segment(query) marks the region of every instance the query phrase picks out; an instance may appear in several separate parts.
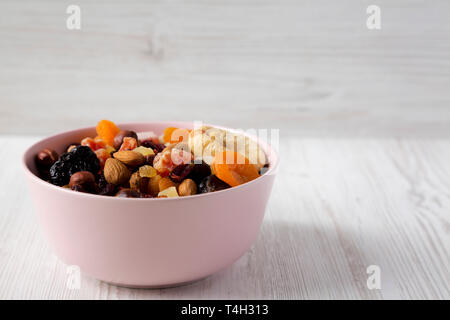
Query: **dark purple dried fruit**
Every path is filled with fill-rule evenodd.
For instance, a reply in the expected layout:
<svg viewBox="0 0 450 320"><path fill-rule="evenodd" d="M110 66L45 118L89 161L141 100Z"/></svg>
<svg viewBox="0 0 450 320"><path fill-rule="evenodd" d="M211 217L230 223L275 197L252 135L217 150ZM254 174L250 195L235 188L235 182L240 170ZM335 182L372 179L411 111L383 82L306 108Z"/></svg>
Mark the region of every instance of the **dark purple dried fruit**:
<svg viewBox="0 0 450 320"><path fill-rule="evenodd" d="M198 192L201 193L213 192L230 188L230 186L226 183L218 178L214 175L211 175L203 179L199 185Z"/></svg>
<svg viewBox="0 0 450 320"><path fill-rule="evenodd" d="M140 141L140 145L145 147L148 148L152 148L155 153L156 154L162 151L165 147L165 145L164 144L160 144L153 142L155 141L149 140L142 140L144 141Z"/></svg>
<svg viewBox="0 0 450 320"><path fill-rule="evenodd" d="M104 187L100 188L98 194L100 195L109 196L113 196L117 193L117 189L116 186L110 183L107 183Z"/></svg>
<svg viewBox="0 0 450 320"><path fill-rule="evenodd" d="M117 150L120 148L123 142L123 139L126 137L131 137L136 139L137 141L138 139L136 132L128 130L122 130L116 135L114 139L114 143L113 147Z"/></svg>
<svg viewBox="0 0 450 320"><path fill-rule="evenodd" d="M144 160L145 158L144 164L148 165L153 166L153 161L155 157L155 154L151 154L151 155L144 156Z"/></svg>
<svg viewBox="0 0 450 320"><path fill-rule="evenodd" d="M181 164L177 166L171 171L171 172L169 176L172 181L176 182L180 182L187 178L193 169L194 165L192 164Z"/></svg>
<svg viewBox="0 0 450 320"><path fill-rule="evenodd" d="M122 188L124 189L121 189L117 192L116 197L134 198L140 198L141 196L142 195L138 192L134 190L126 188Z"/></svg>
<svg viewBox="0 0 450 320"><path fill-rule="evenodd" d="M194 180L195 183L198 184L206 177L211 175L211 170L210 166L203 161L201 162L203 163L196 164L198 163L194 163L194 165L188 177L187 178Z"/></svg>
<svg viewBox="0 0 450 320"><path fill-rule="evenodd" d="M50 171L50 182L56 185L61 186L68 184L71 176L75 173L81 171L88 171L95 175L97 174L100 169L100 164L99 160L94 152L89 147L85 146L76 146L71 152L65 153L51 166Z"/></svg>

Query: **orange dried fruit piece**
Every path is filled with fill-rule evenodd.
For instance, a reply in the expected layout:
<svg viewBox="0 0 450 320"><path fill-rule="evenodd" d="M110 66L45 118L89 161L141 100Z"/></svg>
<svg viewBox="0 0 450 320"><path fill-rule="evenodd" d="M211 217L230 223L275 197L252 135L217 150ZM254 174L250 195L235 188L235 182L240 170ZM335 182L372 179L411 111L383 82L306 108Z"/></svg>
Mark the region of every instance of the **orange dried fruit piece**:
<svg viewBox="0 0 450 320"><path fill-rule="evenodd" d="M120 131L120 129L116 126L114 122L107 120L102 120L98 122L96 129L98 137L104 141L107 145L114 145L114 138Z"/></svg>
<svg viewBox="0 0 450 320"><path fill-rule="evenodd" d="M135 138L131 137L124 137L123 140L123 142L119 150L120 151L130 151L135 149L136 147L137 149L137 141Z"/></svg>
<svg viewBox="0 0 450 320"><path fill-rule="evenodd" d="M255 179L259 177L258 171L255 165L250 163L248 159L240 153L232 151L224 151L216 154L212 162L211 166L215 175L221 180L233 187L250 181Z"/></svg>
<svg viewBox="0 0 450 320"><path fill-rule="evenodd" d="M176 143L184 141L188 141L189 133L190 132L186 129L179 128L173 127L166 127L163 133L163 142L166 143Z"/></svg>

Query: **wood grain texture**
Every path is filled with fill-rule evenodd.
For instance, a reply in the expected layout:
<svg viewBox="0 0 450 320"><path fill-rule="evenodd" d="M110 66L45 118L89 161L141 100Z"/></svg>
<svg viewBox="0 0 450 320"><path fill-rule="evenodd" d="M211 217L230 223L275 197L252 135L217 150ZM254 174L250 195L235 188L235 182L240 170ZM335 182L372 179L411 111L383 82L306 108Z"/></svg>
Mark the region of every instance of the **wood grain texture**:
<svg viewBox="0 0 450 320"><path fill-rule="evenodd" d="M234 127L283 128L285 134L313 137L450 137L450 113L450 21L448 17L450 2L443 0L430 1L418 0L376 1L382 11L382 29L374 32L366 28L366 9L373 1L348 0L344 1L321 0L315 1L285 0L206 0L170 1L153 0L75 1L82 9L82 31L66 30L66 2L43 0L23 1L1 0L0 25L0 133L46 134L92 124L105 116L113 120L133 121L137 118L152 120L200 120Z"/></svg>
<svg viewBox="0 0 450 320"><path fill-rule="evenodd" d="M87 299L308 299L350 299L413 299L450 299L450 166L450 140L402 139L323 139L282 137L280 148L282 161L260 234L252 248L231 267L202 281L176 288L157 290L131 289L111 286L83 275L80 290L70 290L66 285L68 278L66 266L53 255L43 238L26 191L20 165L18 160L25 148L38 138L8 136L0 138L0 298ZM369 290L366 285L367 278L366 269L369 265L378 265L381 269L381 290Z"/></svg>

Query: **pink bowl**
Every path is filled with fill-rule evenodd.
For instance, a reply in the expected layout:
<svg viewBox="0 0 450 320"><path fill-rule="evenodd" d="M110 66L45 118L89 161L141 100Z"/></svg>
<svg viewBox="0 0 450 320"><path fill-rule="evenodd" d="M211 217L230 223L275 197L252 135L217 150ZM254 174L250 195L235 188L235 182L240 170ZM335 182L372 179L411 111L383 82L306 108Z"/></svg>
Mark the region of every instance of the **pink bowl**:
<svg viewBox="0 0 450 320"><path fill-rule="evenodd" d="M43 148L52 148L61 154L69 143L78 141L87 136L95 136L95 127L58 134L37 142L26 151L23 158L24 169L31 196L46 238L59 258L67 264L79 266L82 272L109 283L132 287L166 287L189 282L206 277L230 265L247 251L254 241L260 228L273 183L277 165L277 157L268 144L258 141L268 156L270 167L267 173L248 183L222 191L180 198L140 199L108 197L76 192L47 183L37 176L34 161L35 154ZM166 126L192 128L192 123L170 122L130 123L118 124L122 128L138 131L153 131L160 135Z"/></svg>

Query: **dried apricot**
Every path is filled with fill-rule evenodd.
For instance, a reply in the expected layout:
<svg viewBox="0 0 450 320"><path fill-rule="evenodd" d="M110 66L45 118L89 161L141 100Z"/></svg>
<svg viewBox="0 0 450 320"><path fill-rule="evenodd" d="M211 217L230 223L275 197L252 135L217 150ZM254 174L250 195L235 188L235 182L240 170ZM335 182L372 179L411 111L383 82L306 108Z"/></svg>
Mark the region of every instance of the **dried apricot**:
<svg viewBox="0 0 450 320"><path fill-rule="evenodd" d="M111 146L115 145L114 144L114 139L116 135L120 132L120 130L112 121L106 120L101 120L97 125L96 130L99 137L100 138L107 144Z"/></svg>
<svg viewBox="0 0 450 320"><path fill-rule="evenodd" d="M164 130L163 137L163 141L166 143L176 143L184 141L188 142L189 132L187 129L183 129L174 127L168 127Z"/></svg>
<svg viewBox="0 0 450 320"><path fill-rule="evenodd" d="M212 168L215 175L221 180L232 186L236 186L255 179L260 176L255 165L250 163L248 159L240 153L232 151L225 151L216 154L213 160L212 164Z"/></svg>

